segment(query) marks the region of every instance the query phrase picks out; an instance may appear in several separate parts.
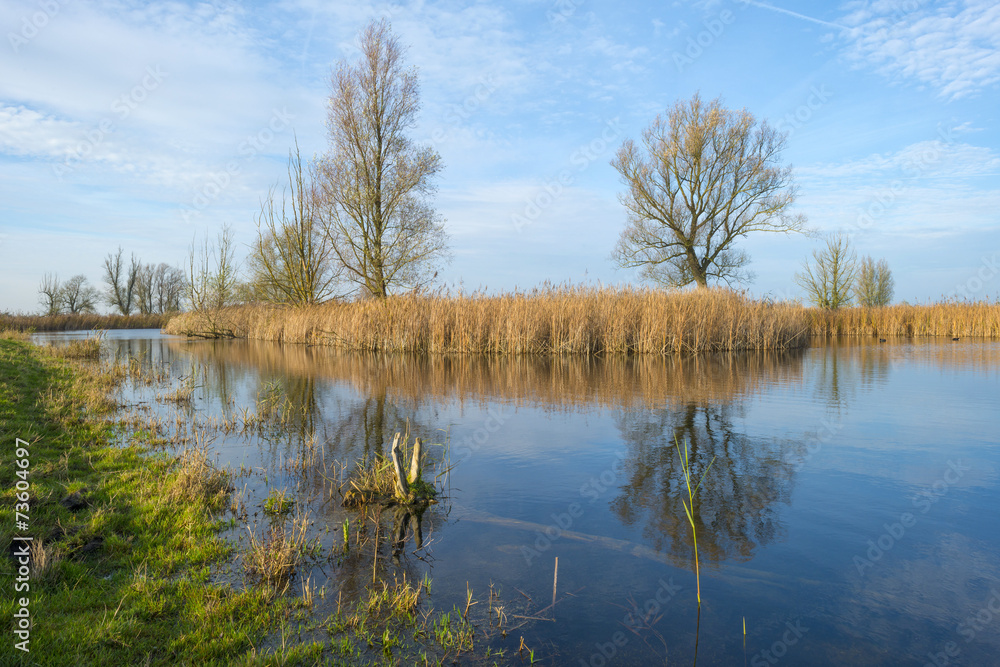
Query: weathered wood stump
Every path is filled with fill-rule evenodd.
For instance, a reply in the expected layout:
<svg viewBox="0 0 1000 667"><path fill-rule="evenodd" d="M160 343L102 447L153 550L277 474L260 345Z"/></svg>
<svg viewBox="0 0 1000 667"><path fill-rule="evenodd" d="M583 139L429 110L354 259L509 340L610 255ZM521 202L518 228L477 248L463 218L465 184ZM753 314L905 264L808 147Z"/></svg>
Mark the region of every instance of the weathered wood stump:
<svg viewBox="0 0 1000 667"><path fill-rule="evenodd" d="M344 493L343 505L349 507L358 507L371 504L386 506L400 505L406 507L425 506L434 501L436 491L433 486L423 481L421 475L422 439L415 439L408 472L405 472L403 461L403 449L407 440L398 431L394 437L389 456L392 466L393 477L392 482L393 491L391 495L383 491L358 487L356 483L351 482L353 487ZM379 485L383 489L387 487L387 482Z"/></svg>

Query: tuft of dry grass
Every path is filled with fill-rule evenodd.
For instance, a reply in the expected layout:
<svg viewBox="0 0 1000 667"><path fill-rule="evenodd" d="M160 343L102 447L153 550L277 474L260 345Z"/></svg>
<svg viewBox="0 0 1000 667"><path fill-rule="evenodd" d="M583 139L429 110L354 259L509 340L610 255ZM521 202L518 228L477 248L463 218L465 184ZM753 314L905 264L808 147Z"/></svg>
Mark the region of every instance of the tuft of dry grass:
<svg viewBox="0 0 1000 667"><path fill-rule="evenodd" d="M284 523L272 523L262 539L258 540L251 528L247 526L250 540L248 548L243 552L244 571L252 581L259 582L279 593L286 591L290 581L300 561L306 542L306 534L309 524L308 515L299 515L292 520L290 528L286 528Z"/></svg>
<svg viewBox="0 0 1000 667"><path fill-rule="evenodd" d="M171 499L204 500L209 507L218 508L224 505L229 493L233 490L230 480L231 476L229 472L216 468L209 459L204 447L192 447L184 450L178 455L178 473L170 493Z"/></svg>
<svg viewBox="0 0 1000 667"><path fill-rule="evenodd" d="M39 538L32 543L30 550L30 558L32 579L38 581L46 579L53 573L55 567L61 559L54 546L46 546L43 539Z"/></svg>
<svg viewBox="0 0 1000 667"><path fill-rule="evenodd" d="M529 292L492 295L453 296L448 294L392 296L387 299L334 302L298 308L256 304L232 307L211 315L216 327L220 321L239 338L318 344L351 351L383 352L522 354L655 354L731 350L787 349L806 345L808 330L801 307L755 300L726 288L669 292L646 288L547 287ZM185 313L171 320L164 329L171 334L203 335L212 328L200 313Z"/></svg>

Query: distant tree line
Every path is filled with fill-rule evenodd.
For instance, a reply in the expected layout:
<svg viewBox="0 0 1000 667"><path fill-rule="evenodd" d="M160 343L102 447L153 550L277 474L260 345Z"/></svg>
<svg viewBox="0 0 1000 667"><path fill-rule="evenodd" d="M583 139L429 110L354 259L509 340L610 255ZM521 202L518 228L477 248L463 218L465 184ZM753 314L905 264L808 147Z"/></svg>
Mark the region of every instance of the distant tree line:
<svg viewBox="0 0 1000 667"><path fill-rule="evenodd" d="M103 263L103 291L89 284L86 275L78 274L62 283L55 273L46 273L38 288L39 298L45 315L93 313L102 302L122 315L128 316L134 313L151 314L175 312L180 310L187 290L187 282L183 271L166 263L144 264L133 254L126 263L123 250L120 246L116 252L109 253Z"/></svg>

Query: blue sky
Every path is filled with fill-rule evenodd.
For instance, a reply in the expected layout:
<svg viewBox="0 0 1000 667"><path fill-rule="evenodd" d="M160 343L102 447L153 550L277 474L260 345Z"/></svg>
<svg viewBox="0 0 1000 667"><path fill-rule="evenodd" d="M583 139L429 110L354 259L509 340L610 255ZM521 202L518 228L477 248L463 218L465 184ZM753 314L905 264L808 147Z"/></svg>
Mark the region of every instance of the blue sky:
<svg viewBox="0 0 1000 667"><path fill-rule="evenodd" d="M423 108L413 138L436 146L445 164L436 201L451 237L454 259L442 274L449 285L504 291L551 282L635 282L635 272L617 269L608 256L626 220L617 196L622 187L609 161L622 139L633 137L678 99L722 96L727 106L747 109L790 133L784 157L794 168L800 195L795 206L818 232L847 231L859 253L887 258L897 280L897 300L926 301L957 292L978 299L1000 295L1000 133L1000 6L992 0L805 2L607 2L599 0L379 3L292 0L270 3L220 3L3 0L0 17L0 310L38 311L37 285L47 270L65 279L81 272L100 285L102 257L119 245L146 261L183 265L189 244L229 222L243 244L252 241L260 197L283 178L294 132L304 156L322 153L326 148L325 106L333 64L356 56L355 36L370 19L387 15L420 72ZM791 277L820 242L817 238L767 234L744 240L757 278L748 288L756 295L801 296Z"/></svg>

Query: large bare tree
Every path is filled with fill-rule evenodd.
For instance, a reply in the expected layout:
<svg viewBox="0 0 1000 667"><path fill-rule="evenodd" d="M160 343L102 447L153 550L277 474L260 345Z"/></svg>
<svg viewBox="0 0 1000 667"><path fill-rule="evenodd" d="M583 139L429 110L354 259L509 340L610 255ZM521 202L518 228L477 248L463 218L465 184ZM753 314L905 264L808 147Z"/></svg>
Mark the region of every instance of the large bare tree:
<svg viewBox="0 0 1000 667"><path fill-rule="evenodd" d="M442 219L429 203L434 191L433 179L442 167L440 156L431 147L414 145L406 134L415 124L419 106L419 88L416 70L403 68L403 48L385 20L371 23L359 38L361 55L357 63L340 62L332 78L332 93L329 100L328 123L330 147L321 164L324 225L331 239L334 258L343 267L345 280L352 282L361 293L380 298L395 290L420 288L435 278L437 265L448 258L447 238Z"/></svg>
<svg viewBox="0 0 1000 667"><path fill-rule="evenodd" d="M804 263L802 272L795 274L795 280L806 292L809 300L818 307L833 310L851 304L857 273L857 264L856 255L850 244L848 237L843 234L834 234L827 237L825 248L813 251L813 263Z"/></svg>
<svg viewBox="0 0 1000 667"><path fill-rule="evenodd" d="M787 138L763 121L759 123L747 110L735 111L723 107L720 98L705 104L697 93L690 101L680 101L664 116L660 116L642 133L642 147L628 138L611 162L627 189L619 197L628 212L628 222L612 255L623 268L639 268L643 277L664 285L678 287L694 283L703 288L712 280L732 283L750 279L747 254L736 247L737 240L755 232L803 232L806 218L789 212L796 196L790 167L783 167L778 160Z"/></svg>
<svg viewBox="0 0 1000 667"><path fill-rule="evenodd" d="M283 191L280 202L276 202L276 192L272 188L261 204L261 211L257 218L258 236L248 260L254 296L266 301L298 305L318 303L332 296L339 274L339 264L331 261L333 250L330 237L323 230L317 205L317 197L310 174L304 166L296 143L295 152L289 154L288 175L288 190Z"/></svg>

